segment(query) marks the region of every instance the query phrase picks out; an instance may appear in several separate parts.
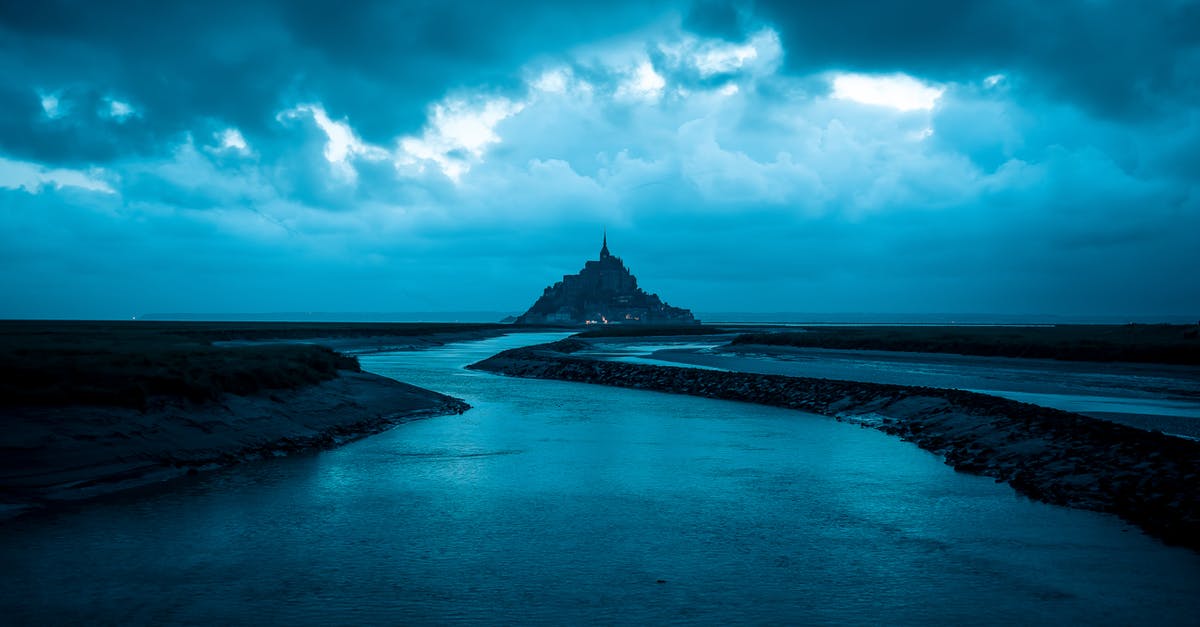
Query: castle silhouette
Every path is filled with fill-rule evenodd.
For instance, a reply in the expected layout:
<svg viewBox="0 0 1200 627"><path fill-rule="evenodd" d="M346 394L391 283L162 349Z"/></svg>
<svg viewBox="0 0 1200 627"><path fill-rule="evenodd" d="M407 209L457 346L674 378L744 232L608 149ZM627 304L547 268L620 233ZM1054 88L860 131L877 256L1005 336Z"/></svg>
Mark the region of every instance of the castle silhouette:
<svg viewBox="0 0 1200 627"><path fill-rule="evenodd" d="M562 280L546 288L540 298L516 320L516 324L647 324L670 325L698 323L691 311L666 304L657 295L646 292L638 287L637 280L625 266L621 259L609 253L605 231L598 260L588 260L578 274L563 276Z"/></svg>

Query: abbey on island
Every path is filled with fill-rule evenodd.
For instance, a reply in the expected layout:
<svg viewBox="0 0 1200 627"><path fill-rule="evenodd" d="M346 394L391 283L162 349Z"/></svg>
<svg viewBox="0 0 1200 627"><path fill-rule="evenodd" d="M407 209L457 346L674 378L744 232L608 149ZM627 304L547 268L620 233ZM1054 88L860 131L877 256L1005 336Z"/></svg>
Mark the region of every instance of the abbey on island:
<svg viewBox="0 0 1200 627"><path fill-rule="evenodd" d="M563 276L562 280L546 288L540 298L516 320L516 324L637 324L670 325L699 324L690 310L668 305L655 294L649 293L638 287L637 280L625 266L620 258L612 255L609 251L605 232L598 260L588 260L578 274Z"/></svg>

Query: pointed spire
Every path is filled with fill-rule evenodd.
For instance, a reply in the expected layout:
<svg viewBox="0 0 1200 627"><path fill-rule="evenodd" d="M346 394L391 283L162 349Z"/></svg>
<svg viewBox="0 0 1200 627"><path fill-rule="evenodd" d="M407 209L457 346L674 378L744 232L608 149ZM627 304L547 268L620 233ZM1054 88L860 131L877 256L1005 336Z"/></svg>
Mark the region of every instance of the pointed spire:
<svg viewBox="0 0 1200 627"><path fill-rule="evenodd" d="M607 246L607 240L606 229L605 227L603 238L602 248L600 252L600 259L604 259L611 256Z"/></svg>

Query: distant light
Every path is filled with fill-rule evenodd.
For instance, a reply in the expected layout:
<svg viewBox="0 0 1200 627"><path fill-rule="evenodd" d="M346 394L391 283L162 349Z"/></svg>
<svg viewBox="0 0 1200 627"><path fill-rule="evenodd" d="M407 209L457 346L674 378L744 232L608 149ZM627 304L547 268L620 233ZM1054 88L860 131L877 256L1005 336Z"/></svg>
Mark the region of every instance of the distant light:
<svg viewBox="0 0 1200 627"><path fill-rule="evenodd" d="M866 104L890 107L901 111L924 110L932 109L945 90L944 88L931 86L905 74L881 75L871 75L847 73L834 75L832 98L852 101Z"/></svg>

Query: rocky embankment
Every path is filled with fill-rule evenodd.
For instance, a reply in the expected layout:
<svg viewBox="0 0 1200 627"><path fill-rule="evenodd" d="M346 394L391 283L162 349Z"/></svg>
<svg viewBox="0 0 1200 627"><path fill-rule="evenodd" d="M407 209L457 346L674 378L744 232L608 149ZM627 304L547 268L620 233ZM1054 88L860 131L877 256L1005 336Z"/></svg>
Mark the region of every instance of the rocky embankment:
<svg viewBox="0 0 1200 627"><path fill-rule="evenodd" d="M1115 514L1165 541L1200 550L1200 443L1137 429L1089 417L977 393L956 390L706 370L602 361L575 357L570 354L588 346L583 342L570 340L506 351L469 367L512 376L564 380L742 401L802 410L873 428L898 436L940 456L957 470L995 478L1031 498L1054 504Z"/></svg>
<svg viewBox="0 0 1200 627"><path fill-rule="evenodd" d="M249 460L335 446L421 417L463 412L470 406L458 399L368 373L341 371L337 378L307 387L245 396L225 395L220 401L197 404L178 398L154 398L145 411L130 408L102 406L21 407L0 409L0 514L13 513L48 502L86 498L181 475Z"/></svg>

